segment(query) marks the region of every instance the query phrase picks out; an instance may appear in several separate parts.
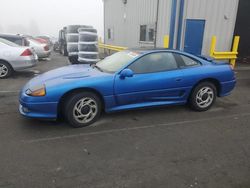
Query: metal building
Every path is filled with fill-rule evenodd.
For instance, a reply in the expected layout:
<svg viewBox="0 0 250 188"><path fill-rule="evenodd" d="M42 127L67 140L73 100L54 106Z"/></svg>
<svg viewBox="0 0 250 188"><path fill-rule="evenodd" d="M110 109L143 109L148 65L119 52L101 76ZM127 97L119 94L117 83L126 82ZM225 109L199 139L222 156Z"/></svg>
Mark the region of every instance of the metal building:
<svg viewBox="0 0 250 188"><path fill-rule="evenodd" d="M105 33L104 42L108 44L130 47L163 47L163 39L165 35L170 35L170 47L173 48L187 51L196 54L204 54L208 55L212 36L217 36L217 51L227 51L231 49L237 13L239 0L104 0L104 25Z"/></svg>

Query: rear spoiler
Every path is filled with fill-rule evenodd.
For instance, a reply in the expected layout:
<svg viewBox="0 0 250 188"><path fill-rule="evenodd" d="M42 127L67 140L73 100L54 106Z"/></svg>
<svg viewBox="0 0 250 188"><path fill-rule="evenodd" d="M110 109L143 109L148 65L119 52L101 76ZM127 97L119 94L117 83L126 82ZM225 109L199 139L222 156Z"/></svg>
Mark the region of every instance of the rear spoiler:
<svg viewBox="0 0 250 188"><path fill-rule="evenodd" d="M219 65L225 64L229 64L229 62L223 61L219 61L209 56L200 55L196 56L198 57L205 60L213 63Z"/></svg>

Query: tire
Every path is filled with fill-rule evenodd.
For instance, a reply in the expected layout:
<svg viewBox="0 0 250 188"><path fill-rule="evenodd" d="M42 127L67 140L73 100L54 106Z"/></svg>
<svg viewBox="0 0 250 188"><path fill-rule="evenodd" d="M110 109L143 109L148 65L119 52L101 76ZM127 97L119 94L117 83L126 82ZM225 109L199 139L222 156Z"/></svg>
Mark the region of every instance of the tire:
<svg viewBox="0 0 250 188"><path fill-rule="evenodd" d="M69 56L68 57L68 58L71 64L79 64L78 57L78 55L71 55Z"/></svg>
<svg viewBox="0 0 250 188"><path fill-rule="evenodd" d="M78 29L81 28L90 28L93 26L79 25L68 25L66 31L67 29L67 33L78 33Z"/></svg>
<svg viewBox="0 0 250 188"><path fill-rule="evenodd" d="M0 79L4 79L10 77L13 73L14 71L10 64L4 61L0 61Z"/></svg>
<svg viewBox="0 0 250 188"><path fill-rule="evenodd" d="M64 110L64 116L71 126L76 128L85 127L94 123L100 117L101 111L101 101L99 97L95 94L91 92L82 92L70 96L66 102L66 104ZM83 102L87 103L88 102L92 105L87 105L80 107L82 101ZM83 116L78 118L77 116ZM85 115L88 114L90 115ZM83 119L86 118L85 120Z"/></svg>
<svg viewBox="0 0 250 188"><path fill-rule="evenodd" d="M78 43L67 43L67 50L69 53L72 52L78 52Z"/></svg>
<svg viewBox="0 0 250 188"><path fill-rule="evenodd" d="M98 53L96 52L91 53L87 52L85 53L79 52L78 55L78 57L82 58L91 59L98 59L99 57Z"/></svg>
<svg viewBox="0 0 250 188"><path fill-rule="evenodd" d="M66 31L67 29L67 33L78 33L78 29L82 26L80 25L68 25Z"/></svg>
<svg viewBox="0 0 250 188"><path fill-rule="evenodd" d="M193 89L193 90L189 98L189 104L191 108L192 109L196 111L200 111L200 112L209 110L212 106L216 100L217 92L217 90L214 84L210 82L203 82L199 84Z"/></svg>
<svg viewBox="0 0 250 188"><path fill-rule="evenodd" d="M97 35L87 34L79 34L79 42L91 42L98 41L98 36Z"/></svg>
<svg viewBox="0 0 250 188"><path fill-rule="evenodd" d="M78 33L82 34L80 33L85 32L97 33L97 30L92 27L87 28L85 27L86 28L82 27L78 29Z"/></svg>
<svg viewBox="0 0 250 188"><path fill-rule="evenodd" d="M95 44L84 44L86 45L82 44L78 44L78 49L79 51L90 52L97 52L98 50L98 46Z"/></svg>
<svg viewBox="0 0 250 188"><path fill-rule="evenodd" d="M79 38L79 34L74 34L76 33L72 34L70 33L68 34L67 34L66 38L68 43L74 42L72 43L78 43Z"/></svg>

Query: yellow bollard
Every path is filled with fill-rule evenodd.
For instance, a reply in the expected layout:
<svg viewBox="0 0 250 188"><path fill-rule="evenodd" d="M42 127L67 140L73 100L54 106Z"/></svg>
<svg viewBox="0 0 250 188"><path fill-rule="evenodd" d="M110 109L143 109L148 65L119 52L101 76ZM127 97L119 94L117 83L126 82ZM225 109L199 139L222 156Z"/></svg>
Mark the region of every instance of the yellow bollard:
<svg viewBox="0 0 250 188"><path fill-rule="evenodd" d="M238 49L240 38L239 36L235 36L233 45L232 52L238 53ZM230 63L234 68L236 64L236 59L232 59L231 58Z"/></svg>
<svg viewBox="0 0 250 188"><path fill-rule="evenodd" d="M213 57L214 57L215 47L216 49L216 41L217 43L216 39L217 41L216 36L213 36L212 39L211 43L210 56Z"/></svg>
<svg viewBox="0 0 250 188"><path fill-rule="evenodd" d="M164 37L164 46L163 44L164 48L169 48L169 37L170 36L166 35Z"/></svg>
<svg viewBox="0 0 250 188"><path fill-rule="evenodd" d="M224 60L229 59L230 63L234 68L235 66L238 53L238 49L240 38L239 36L236 36L234 39L232 50L233 51L227 52L217 52L216 49L216 36L213 36L212 38L210 52L210 56L214 58L215 59L220 60Z"/></svg>

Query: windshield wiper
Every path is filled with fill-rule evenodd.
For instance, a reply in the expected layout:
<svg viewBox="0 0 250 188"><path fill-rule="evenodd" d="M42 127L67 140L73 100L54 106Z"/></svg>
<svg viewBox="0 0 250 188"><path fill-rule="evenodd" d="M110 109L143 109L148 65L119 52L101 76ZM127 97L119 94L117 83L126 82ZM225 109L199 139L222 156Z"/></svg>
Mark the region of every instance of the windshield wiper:
<svg viewBox="0 0 250 188"><path fill-rule="evenodd" d="M103 72L103 71L100 67L95 64L93 64L92 67L97 69L102 72Z"/></svg>

